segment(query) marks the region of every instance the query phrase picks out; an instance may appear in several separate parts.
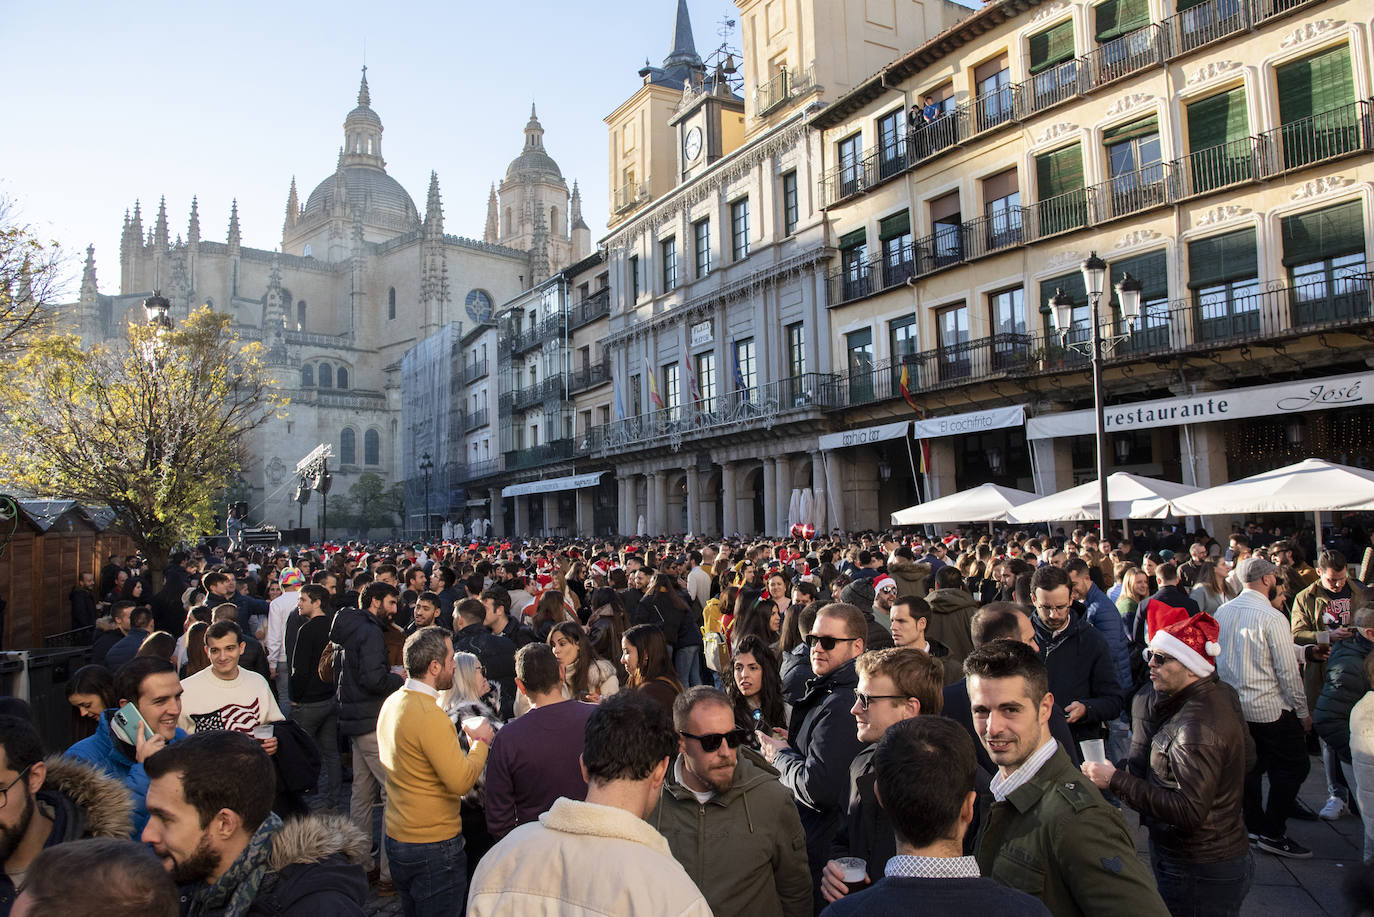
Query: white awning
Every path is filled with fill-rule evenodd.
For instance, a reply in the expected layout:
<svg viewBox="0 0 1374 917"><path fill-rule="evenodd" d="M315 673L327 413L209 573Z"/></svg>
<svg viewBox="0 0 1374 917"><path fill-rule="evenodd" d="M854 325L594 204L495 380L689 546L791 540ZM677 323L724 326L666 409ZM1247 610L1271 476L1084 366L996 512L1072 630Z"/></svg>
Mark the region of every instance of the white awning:
<svg viewBox="0 0 1374 917"><path fill-rule="evenodd" d="M906 436L910 428L910 420L865 428L821 435L818 442L820 450L830 450L867 444Z"/></svg>
<svg viewBox="0 0 1374 917"><path fill-rule="evenodd" d="M592 473L516 484L504 487L501 492L502 497L511 497L578 489L597 485L605 472Z"/></svg>

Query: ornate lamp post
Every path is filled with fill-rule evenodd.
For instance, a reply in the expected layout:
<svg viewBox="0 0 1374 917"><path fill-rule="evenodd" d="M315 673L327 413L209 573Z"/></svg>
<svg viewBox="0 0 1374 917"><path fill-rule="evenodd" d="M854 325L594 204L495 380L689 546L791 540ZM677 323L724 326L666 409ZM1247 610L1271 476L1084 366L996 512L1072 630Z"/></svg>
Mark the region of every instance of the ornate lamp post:
<svg viewBox="0 0 1374 917"><path fill-rule="evenodd" d="M1108 271L1106 263L1093 251L1081 266L1089 303L1092 337L1085 341L1070 341L1068 337L1073 325L1073 301L1060 287L1041 310L1048 314L1064 348L1088 355L1091 361L1095 420L1095 449L1100 505L1100 537L1107 539L1110 514L1106 469L1105 412L1102 377L1102 361L1123 341L1131 336L1140 313L1143 284L1126 273L1115 287L1120 307L1124 333L1103 335L1100 306L1106 288Z"/></svg>
<svg viewBox="0 0 1374 917"><path fill-rule="evenodd" d="M434 466L430 453L424 452L418 467L424 473L425 495L425 513L423 531L423 536L426 542L430 539L430 477Z"/></svg>

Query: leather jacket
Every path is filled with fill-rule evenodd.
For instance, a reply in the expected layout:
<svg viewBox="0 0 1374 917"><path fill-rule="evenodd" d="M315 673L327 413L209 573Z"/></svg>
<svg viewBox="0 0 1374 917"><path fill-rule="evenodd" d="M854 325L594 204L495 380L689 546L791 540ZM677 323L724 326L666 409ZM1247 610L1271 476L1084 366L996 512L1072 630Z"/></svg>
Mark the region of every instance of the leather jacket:
<svg viewBox="0 0 1374 917"><path fill-rule="evenodd" d="M1159 695L1149 686L1138 695L1133 708L1134 730L1144 739L1132 743L1132 755L1110 780L1109 789L1140 814L1160 854L1198 863L1215 862L1243 857L1249 848L1242 812L1243 785L1247 768L1248 730L1234 692L1213 674L1171 695Z"/></svg>

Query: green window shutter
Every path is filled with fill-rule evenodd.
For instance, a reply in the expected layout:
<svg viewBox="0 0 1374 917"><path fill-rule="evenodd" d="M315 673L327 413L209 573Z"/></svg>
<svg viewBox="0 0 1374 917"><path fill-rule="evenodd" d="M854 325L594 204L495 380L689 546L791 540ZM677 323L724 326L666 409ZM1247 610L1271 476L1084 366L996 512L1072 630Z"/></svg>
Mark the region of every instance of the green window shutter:
<svg viewBox="0 0 1374 917"><path fill-rule="evenodd" d="M1189 278L1188 288L1196 289L1258 277L1258 267L1256 231L1252 228L1222 235L1200 239L1189 244L1188 260Z"/></svg>
<svg viewBox="0 0 1374 917"><path fill-rule="evenodd" d="M1084 188L1084 177L1082 157L1079 144L1075 144L1040 156L1036 159L1038 199L1044 200Z"/></svg>
<svg viewBox="0 0 1374 917"><path fill-rule="evenodd" d="M1076 309L1085 307L1089 304L1085 284L1081 271L1074 272L1040 281L1040 299L1036 309L1041 310L1045 329L1047 333L1053 332L1053 320L1049 314L1043 312L1058 289L1062 289L1071 299Z"/></svg>
<svg viewBox="0 0 1374 917"><path fill-rule="evenodd" d="M1157 114L1139 120L1106 129L1103 134L1104 142L1110 145L1150 134L1159 133Z"/></svg>
<svg viewBox="0 0 1374 917"><path fill-rule="evenodd" d="M1351 104L1356 101L1349 45L1342 45L1278 68L1276 73L1281 123L1288 124L1320 113Z"/></svg>
<svg viewBox="0 0 1374 917"><path fill-rule="evenodd" d="M909 234L910 230L910 219L908 210L881 220L879 224L879 233L881 241Z"/></svg>
<svg viewBox="0 0 1374 917"><path fill-rule="evenodd" d="M1148 25L1150 21L1148 4L1147 0L1107 0L1094 7L1095 27L1095 38L1098 43L1104 43Z"/></svg>
<svg viewBox="0 0 1374 917"><path fill-rule="evenodd" d="M1072 20L1068 20L1047 30L1031 36L1028 41L1029 47L1029 70L1032 75L1075 57L1075 46Z"/></svg>
<svg viewBox="0 0 1374 917"><path fill-rule="evenodd" d="M1181 13L1193 8L1199 6L1209 0L1177 0L1176 7L1176 12Z"/></svg>
<svg viewBox="0 0 1374 917"><path fill-rule="evenodd" d="M1119 306L1114 287L1122 278L1123 274L1128 273L1135 279L1142 283L1142 302L1154 302L1168 297L1167 257L1163 249L1134 257L1109 263L1108 286L1113 288L1111 292L1113 304Z"/></svg>
<svg viewBox="0 0 1374 917"><path fill-rule="evenodd" d="M1244 89L1240 87L1187 105L1189 151L1194 153L1244 139L1248 134L1248 114Z"/></svg>
<svg viewBox="0 0 1374 917"><path fill-rule="evenodd" d="M862 228L841 236L839 240L838 247L843 250L866 244L866 230Z"/></svg>
<svg viewBox="0 0 1374 917"><path fill-rule="evenodd" d="M1365 247L1362 203L1358 200L1284 218L1282 222L1283 263L1286 267L1362 251Z"/></svg>

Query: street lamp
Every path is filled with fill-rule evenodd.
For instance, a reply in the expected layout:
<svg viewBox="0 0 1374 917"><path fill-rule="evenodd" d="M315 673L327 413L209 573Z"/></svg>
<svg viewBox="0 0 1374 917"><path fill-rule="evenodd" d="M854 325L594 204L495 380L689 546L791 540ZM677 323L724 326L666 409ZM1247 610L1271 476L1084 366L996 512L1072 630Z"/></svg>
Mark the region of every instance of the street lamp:
<svg viewBox="0 0 1374 917"><path fill-rule="evenodd" d="M1092 335L1089 341L1069 341L1068 337L1072 326L1073 301L1060 287L1041 310L1048 314L1064 348L1088 355L1091 361L1093 393L1095 413L1095 449L1100 508L1100 537L1107 538L1110 516L1106 470L1105 409L1102 388L1102 364L1104 357L1130 336L1140 315L1143 284L1126 273L1115 287L1121 311L1124 333L1104 335L1102 331L1100 305L1108 281L1108 266L1094 251L1082 263L1081 268L1091 316Z"/></svg>
<svg viewBox="0 0 1374 917"><path fill-rule="evenodd" d="M434 467L430 453L424 452L418 468L424 473L425 493L425 512L423 534L424 539L428 542L430 533L430 475Z"/></svg>
<svg viewBox="0 0 1374 917"><path fill-rule="evenodd" d="M155 291L152 296L148 297L143 304L148 324L161 329L170 330L173 324L169 314L171 305L170 301L159 293Z"/></svg>

